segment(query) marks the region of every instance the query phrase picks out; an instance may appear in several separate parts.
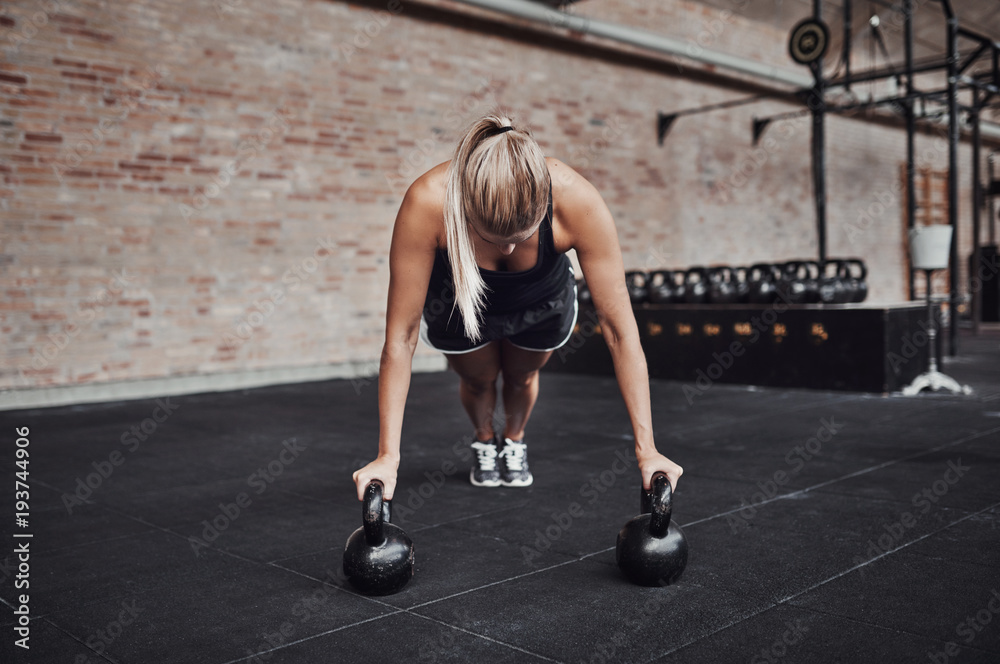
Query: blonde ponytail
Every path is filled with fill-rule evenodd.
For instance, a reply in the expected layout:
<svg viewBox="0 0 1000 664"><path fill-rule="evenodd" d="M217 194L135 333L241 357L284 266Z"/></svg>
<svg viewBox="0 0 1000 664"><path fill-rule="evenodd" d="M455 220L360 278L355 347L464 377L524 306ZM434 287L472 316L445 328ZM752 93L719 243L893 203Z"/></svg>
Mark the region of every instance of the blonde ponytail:
<svg viewBox="0 0 1000 664"><path fill-rule="evenodd" d="M501 237L512 236L530 229L542 219L547 212L550 178L544 156L539 146L527 132L513 127L511 118L499 113L491 113L476 121L461 140L449 167L444 207L447 246L455 293L453 312L457 308L463 320L465 335L474 342L481 339L481 325L487 287L479 270L468 226L473 222L488 232Z"/></svg>

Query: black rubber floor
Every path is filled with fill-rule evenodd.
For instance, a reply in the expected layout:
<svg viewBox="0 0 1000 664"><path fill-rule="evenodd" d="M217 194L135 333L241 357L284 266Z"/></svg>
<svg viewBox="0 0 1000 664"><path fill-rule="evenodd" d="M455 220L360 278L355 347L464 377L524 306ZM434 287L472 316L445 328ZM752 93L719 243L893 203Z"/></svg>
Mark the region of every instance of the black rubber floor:
<svg viewBox="0 0 1000 664"><path fill-rule="evenodd" d="M618 528L638 512L638 479L627 418L613 379L546 374L527 440L536 483L528 489L478 489L468 484L468 428L453 373L415 375L410 393L395 519L415 541L417 573L403 592L376 600L349 591L340 568L344 542L361 520L349 473L372 457L377 445L377 385L369 380L323 382L236 392L0 413L6 486L2 494L2 662L206 662L817 662L1000 662L1000 335L961 340L963 353L943 369L977 390L971 398L928 393L915 398L715 385L689 405L678 382L652 383L658 446L687 470L675 496L675 519L686 531L692 557L680 583L662 590L632 586L618 573L613 549ZM16 427L28 427L30 504L18 511L14 498ZM14 646L24 594L30 616L29 651ZM30 552L23 568L14 549L27 542ZM27 527L17 527L14 512L27 511Z"/></svg>

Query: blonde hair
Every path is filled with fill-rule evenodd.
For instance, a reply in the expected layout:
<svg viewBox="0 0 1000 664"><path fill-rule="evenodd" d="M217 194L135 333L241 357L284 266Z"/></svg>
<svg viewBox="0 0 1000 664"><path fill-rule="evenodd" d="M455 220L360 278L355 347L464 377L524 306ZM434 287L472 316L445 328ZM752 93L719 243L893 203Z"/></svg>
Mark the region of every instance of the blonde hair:
<svg viewBox="0 0 1000 664"><path fill-rule="evenodd" d="M458 146L449 167L444 209L447 249L454 284L455 300L452 311L457 307L462 317L466 336L474 341L481 340L480 327L487 289L477 264L468 226L472 222L490 234L505 237L513 236L528 230L541 221L547 213L550 177L543 153L538 145L526 130L514 127L511 118L497 111L478 119L466 133Z"/></svg>

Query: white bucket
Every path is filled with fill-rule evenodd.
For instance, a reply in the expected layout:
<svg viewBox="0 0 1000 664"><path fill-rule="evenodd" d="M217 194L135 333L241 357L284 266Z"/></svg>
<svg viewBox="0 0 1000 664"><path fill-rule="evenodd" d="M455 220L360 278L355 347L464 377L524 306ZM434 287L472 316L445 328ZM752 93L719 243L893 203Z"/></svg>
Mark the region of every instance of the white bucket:
<svg viewBox="0 0 1000 664"><path fill-rule="evenodd" d="M912 267L916 269L943 269L948 267L952 233L953 228L949 225L935 225L931 226L914 226L909 232Z"/></svg>

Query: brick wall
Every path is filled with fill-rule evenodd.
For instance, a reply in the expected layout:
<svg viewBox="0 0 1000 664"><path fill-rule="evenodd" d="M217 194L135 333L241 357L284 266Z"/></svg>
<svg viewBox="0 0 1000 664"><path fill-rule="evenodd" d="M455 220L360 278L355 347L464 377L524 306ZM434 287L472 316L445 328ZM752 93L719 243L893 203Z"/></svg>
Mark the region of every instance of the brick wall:
<svg viewBox="0 0 1000 664"><path fill-rule="evenodd" d="M751 117L795 108L772 102L678 120L663 148L655 141L655 111L687 108L747 94L687 77L691 71L561 47L559 39L509 29L491 37L472 21L434 19L438 10L463 9L449 0L362 6L330 1L266 2L251 0L101 2L97 0L27 0L5 4L2 17L0 247L0 388L53 386L355 362L374 372L382 341L391 225L406 185L427 168L448 158L463 126L498 102L529 124L545 150L578 168L601 189L617 219L626 266L649 267L769 260L816 254L809 163L809 124L804 119L771 126L760 149L750 145ZM899 201L890 202L879 221L852 235L845 229L895 181L904 152L904 132L855 119L829 119L830 254L863 256L872 266L871 299L880 302L905 300ZM577 12L687 35L719 14L698 4L610 0L579 7ZM777 62L785 52L767 26L745 26L737 15L704 45ZM930 150L928 160L944 167L947 152ZM666 14L637 18L649 6L670 8ZM966 167L961 201L969 199Z"/></svg>

